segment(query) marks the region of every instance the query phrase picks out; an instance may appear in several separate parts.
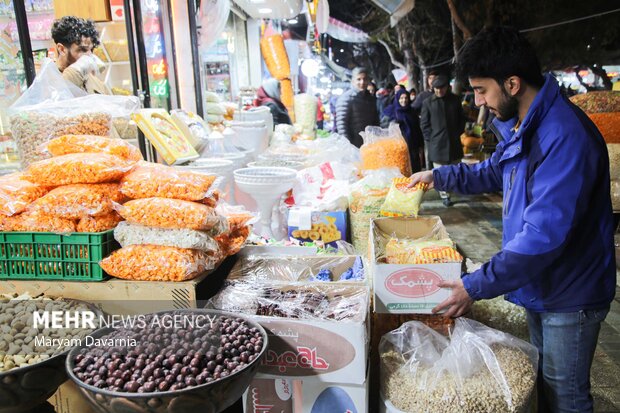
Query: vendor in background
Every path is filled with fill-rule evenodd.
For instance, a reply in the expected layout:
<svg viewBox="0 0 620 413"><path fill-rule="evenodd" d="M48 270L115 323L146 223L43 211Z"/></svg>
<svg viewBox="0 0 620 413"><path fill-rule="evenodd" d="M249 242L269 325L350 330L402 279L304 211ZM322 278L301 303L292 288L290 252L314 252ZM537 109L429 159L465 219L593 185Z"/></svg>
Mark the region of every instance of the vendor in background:
<svg viewBox="0 0 620 413"><path fill-rule="evenodd" d="M322 130L323 130L324 126L324 121L325 109L323 103L321 99L320 93L316 93L315 96L317 99L317 129Z"/></svg>
<svg viewBox="0 0 620 413"><path fill-rule="evenodd" d="M255 106L265 106L269 108L273 117L274 125L281 124L292 124L290 117L286 108L282 102L280 96L281 92L280 83L275 78L271 78L264 81L261 87L257 91L257 98L255 101Z"/></svg>
<svg viewBox="0 0 620 413"><path fill-rule="evenodd" d="M451 289L451 296L434 308L433 312L445 310L445 317L460 317L468 311L475 300L489 299L503 295L508 301L525 308L531 341L538 349L538 412L593 412L590 378L590 371L602 323L608 312L616 291L616 270L608 152L601 134L585 113L563 96L556 80L550 75L542 76L539 61L532 46L516 29L497 27L483 30L466 42L458 56L457 66L463 78L468 78L474 91L476 106L486 105L496 117L491 129L502 138L491 158L477 165L464 164L445 166L413 175L411 186L422 181L440 190L471 194L503 191L503 248L478 270L462 275L459 280L441 282L437 286Z"/></svg>
<svg viewBox="0 0 620 413"><path fill-rule="evenodd" d="M99 45L99 36L92 20L87 20L73 16L65 16L53 22L51 34L56 47L57 57L56 63L65 80L69 81L88 93L111 94L111 90L96 76L98 72L98 59L92 55L93 49Z"/></svg>

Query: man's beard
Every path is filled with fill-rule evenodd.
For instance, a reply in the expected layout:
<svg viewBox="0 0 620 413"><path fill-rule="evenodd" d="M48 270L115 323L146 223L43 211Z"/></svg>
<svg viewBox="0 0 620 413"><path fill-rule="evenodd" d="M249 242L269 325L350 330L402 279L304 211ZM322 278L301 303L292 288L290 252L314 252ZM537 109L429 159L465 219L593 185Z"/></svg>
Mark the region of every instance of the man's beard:
<svg viewBox="0 0 620 413"><path fill-rule="evenodd" d="M499 104L496 110L498 120L505 121L511 119L518 115L518 100L507 92L503 86L502 88L502 94L503 98Z"/></svg>

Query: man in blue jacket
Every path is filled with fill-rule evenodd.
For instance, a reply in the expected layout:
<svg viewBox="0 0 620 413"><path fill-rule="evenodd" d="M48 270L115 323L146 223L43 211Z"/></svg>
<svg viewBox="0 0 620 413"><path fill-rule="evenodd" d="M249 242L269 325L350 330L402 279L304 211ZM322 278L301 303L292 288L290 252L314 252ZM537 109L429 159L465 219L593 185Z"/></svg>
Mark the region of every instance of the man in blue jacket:
<svg viewBox="0 0 620 413"><path fill-rule="evenodd" d="M474 300L488 299L504 294L506 299L526 309L531 341L539 350L539 412L593 412L593 403L590 388L590 370L600 328L614 296L616 279L608 153L600 133L586 115L563 95L553 77L542 75L537 57L530 44L515 30L507 28L485 29L467 42L458 57L458 68L462 75L468 77L475 94L476 105L486 105L496 117L493 128L500 141L491 159L476 165L462 164L442 167L413 175L412 186L421 181L441 190L467 194L503 191L503 249L477 271L463 275L460 281L444 282L439 286L452 289L451 296L435 308L434 312L445 310L445 317L458 317L467 312Z"/></svg>

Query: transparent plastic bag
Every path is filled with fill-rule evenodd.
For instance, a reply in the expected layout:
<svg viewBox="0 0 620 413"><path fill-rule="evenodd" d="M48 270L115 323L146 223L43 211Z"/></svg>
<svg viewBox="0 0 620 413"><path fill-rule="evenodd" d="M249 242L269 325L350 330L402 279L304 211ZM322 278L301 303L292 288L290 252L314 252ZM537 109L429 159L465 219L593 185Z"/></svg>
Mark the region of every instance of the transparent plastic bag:
<svg viewBox="0 0 620 413"><path fill-rule="evenodd" d="M219 250L219 246L212 237L207 232L185 229L168 229L148 227L121 221L116 227L114 233L114 237L122 247L144 244L156 245L215 252Z"/></svg>
<svg viewBox="0 0 620 413"><path fill-rule="evenodd" d="M251 212L246 210L245 207L238 205L231 205L223 203L216 206L216 213L226 219L230 231L241 228L242 227L251 225L257 222L259 218L258 213Z"/></svg>
<svg viewBox="0 0 620 413"><path fill-rule="evenodd" d="M23 212L30 204L46 194L50 188L32 183L24 179L22 173L15 173L6 175L0 177L0 214L10 216Z"/></svg>
<svg viewBox="0 0 620 413"><path fill-rule="evenodd" d="M216 254L211 254L198 250L152 245L131 245L115 251L99 263L105 272L114 277L123 279L149 281L186 281L195 278L207 270L213 269L219 258Z"/></svg>
<svg viewBox="0 0 620 413"><path fill-rule="evenodd" d="M31 208L38 210L47 215L51 215L69 219L80 219L86 216L99 216L109 214L113 212L112 202L122 202L123 197L119 190L119 185L114 183L109 184L78 184L61 186L54 189L33 203Z"/></svg>
<svg viewBox="0 0 620 413"><path fill-rule="evenodd" d="M262 56L271 76L279 80L280 80L290 77L290 66L282 35L273 31L272 28L272 34L265 33L260 41L260 47ZM282 96L282 101L285 105L287 104L284 100L284 96ZM292 104L292 94L290 103Z"/></svg>
<svg viewBox="0 0 620 413"><path fill-rule="evenodd" d="M250 256L240 258L229 274L227 279L252 283L277 283L306 282L310 281L319 282L345 281L362 282L366 281L366 273L362 257L340 256L312 256L308 257L300 256Z"/></svg>
<svg viewBox="0 0 620 413"><path fill-rule="evenodd" d="M408 146L402 135L398 124L392 123L387 130L374 126L367 126L364 132L359 133L362 135L364 143L360 149L362 161L362 169L369 170L392 167L396 167L400 169L401 174L407 177L411 175L411 166Z"/></svg>
<svg viewBox="0 0 620 413"><path fill-rule="evenodd" d="M121 192L131 199L138 199L154 197L160 197L178 199L188 201L199 201L211 196L217 184L217 176L178 169L164 165L144 162L140 162L131 172L124 176L121 182Z"/></svg>
<svg viewBox="0 0 620 413"><path fill-rule="evenodd" d="M54 95L55 100L38 101L24 100L19 100L12 105L9 110L11 130L17 144L23 168L33 162L49 157L39 150L40 146L51 139L65 135L89 135L117 137L113 125L113 118L128 118L140 105L139 99L134 96L112 96L96 94L67 99L63 96Z"/></svg>
<svg viewBox="0 0 620 413"><path fill-rule="evenodd" d="M223 254L226 256L230 256L239 252L244 245L251 232L251 228L248 226L240 226L242 227L235 228L217 235L214 238Z"/></svg>
<svg viewBox="0 0 620 413"><path fill-rule="evenodd" d="M472 320L458 318L449 338L418 321L410 321L383 336L379 345L381 364L381 396L402 412L452 413L457 412L469 413L480 412L494 413L515 412L527 412L536 381L538 353L534 346L510 335L490 328Z"/></svg>
<svg viewBox="0 0 620 413"><path fill-rule="evenodd" d="M81 232L94 233L106 231L114 228L123 221L122 217L117 213L113 211L107 214L95 217L91 216L82 217L78 222L77 227L77 232Z"/></svg>
<svg viewBox="0 0 620 413"><path fill-rule="evenodd" d="M2 217L0 224L0 230L5 231L36 232L49 232L62 234L76 232L76 226L75 221L71 220L49 215L36 211L27 211L20 214L9 217Z"/></svg>
<svg viewBox="0 0 620 413"><path fill-rule="evenodd" d="M357 167L361 162L360 149L351 144L344 136L332 133L329 137L312 140L298 141L297 146L304 149L308 155L305 161L306 166L312 166L327 162L339 162L345 164L352 164Z"/></svg>
<svg viewBox="0 0 620 413"><path fill-rule="evenodd" d="M204 120L194 113L181 109L170 110L170 114L175 123L181 130L185 132L185 137L194 148L199 152L203 149L206 144L210 133L211 133L210 128Z"/></svg>
<svg viewBox="0 0 620 413"><path fill-rule="evenodd" d="M358 253L366 256L368 253L368 246L371 219L378 217L390 187L393 178L402 176L397 168L385 168L381 169L368 171L367 175L359 181L351 185L349 197L349 213L351 228L351 237L353 246Z"/></svg>
<svg viewBox="0 0 620 413"><path fill-rule="evenodd" d="M383 216L412 216L417 217L423 197L429 185L424 183L419 183L412 188L407 188L411 181L410 177L406 178L394 178L384 203L381 208L380 213Z"/></svg>
<svg viewBox="0 0 620 413"><path fill-rule="evenodd" d="M366 319L369 306L370 292L367 286L356 284L321 283L307 284L283 284L251 283L232 281L226 281L227 285L209 301L209 306L220 310L255 315L309 320L351 322L360 323Z"/></svg>
<svg viewBox="0 0 620 413"><path fill-rule="evenodd" d="M99 153L75 153L42 160L31 164L24 172L24 178L32 182L42 185L54 186L74 184L90 184L119 181L133 166L135 162L122 159L118 157L111 155Z"/></svg>
<svg viewBox="0 0 620 413"><path fill-rule="evenodd" d="M114 207L125 220L131 223L159 228L180 229L207 230L211 229L224 219L216 214L214 209L199 203L174 199L162 198L153 197L129 201L122 205L114 203Z"/></svg>
<svg viewBox="0 0 620 413"><path fill-rule="evenodd" d="M58 156L75 153L105 153L132 161L138 161L143 160L142 154L138 148L121 139L87 135L65 135L52 139L43 146L52 156Z"/></svg>

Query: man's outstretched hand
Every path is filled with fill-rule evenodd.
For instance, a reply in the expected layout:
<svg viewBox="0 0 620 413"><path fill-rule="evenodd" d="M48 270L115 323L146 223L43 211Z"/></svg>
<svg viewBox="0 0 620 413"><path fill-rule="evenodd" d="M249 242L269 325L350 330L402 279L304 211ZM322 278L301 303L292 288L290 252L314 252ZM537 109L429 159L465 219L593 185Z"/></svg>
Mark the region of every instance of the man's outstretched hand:
<svg viewBox="0 0 620 413"><path fill-rule="evenodd" d="M445 300L432 309L432 313L437 313L445 309L447 311L441 315L447 318L450 317L460 317L469 311L474 301L469 295L465 289L461 279L453 281L443 281L437 284L441 288L451 288L453 293Z"/></svg>
<svg viewBox="0 0 620 413"><path fill-rule="evenodd" d="M412 175L411 176L411 181L408 185L408 189L413 187L420 182L428 184L428 189L432 189L434 185L433 186L434 182L433 173L431 169L430 171L426 171L418 172Z"/></svg>

